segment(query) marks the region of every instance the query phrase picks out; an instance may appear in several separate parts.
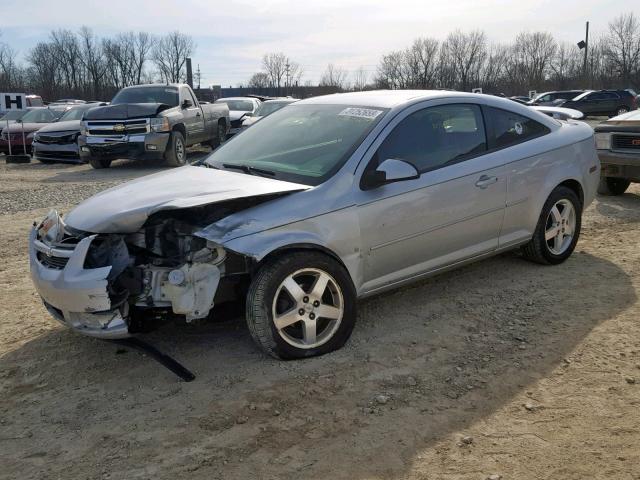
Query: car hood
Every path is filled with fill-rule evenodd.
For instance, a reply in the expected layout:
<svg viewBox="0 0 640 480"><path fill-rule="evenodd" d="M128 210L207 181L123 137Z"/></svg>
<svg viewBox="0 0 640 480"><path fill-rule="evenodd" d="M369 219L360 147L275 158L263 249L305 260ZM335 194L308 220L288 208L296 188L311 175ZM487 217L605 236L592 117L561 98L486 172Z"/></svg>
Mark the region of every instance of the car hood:
<svg viewBox="0 0 640 480"><path fill-rule="evenodd" d="M173 107L160 103L136 103L134 104L118 104L92 108L84 114L84 120L122 120L134 118L143 118L155 116L162 111Z"/></svg>
<svg viewBox="0 0 640 480"><path fill-rule="evenodd" d="M4 131L8 131L8 132L13 134L17 133L21 133L23 129L22 127L23 125L25 134L33 132L39 130L45 126L51 124L47 123L24 123L22 124L18 123L14 123L4 128Z"/></svg>
<svg viewBox="0 0 640 480"><path fill-rule="evenodd" d="M202 167L186 166L174 170L162 172L137 179L104 191L81 203L66 216L65 223L74 229L94 233L130 233L139 230L151 214L164 210L179 209L212 204L228 200L307 190L309 186L267 178Z"/></svg>
<svg viewBox="0 0 640 480"><path fill-rule="evenodd" d="M63 121L50 124L45 124L45 126L39 129L39 133L63 132L72 131L80 131L80 120L69 120L67 121Z"/></svg>

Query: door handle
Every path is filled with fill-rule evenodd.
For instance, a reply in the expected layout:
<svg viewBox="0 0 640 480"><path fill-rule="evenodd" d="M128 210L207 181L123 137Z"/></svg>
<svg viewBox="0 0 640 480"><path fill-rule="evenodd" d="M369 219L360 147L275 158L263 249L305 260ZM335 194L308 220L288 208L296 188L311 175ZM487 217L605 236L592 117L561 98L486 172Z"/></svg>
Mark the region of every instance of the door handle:
<svg viewBox="0 0 640 480"><path fill-rule="evenodd" d="M197 117L200 117L201 115L200 111L199 113L198 111L196 114Z"/></svg>
<svg viewBox="0 0 640 480"><path fill-rule="evenodd" d="M486 175L482 175L475 184L475 186L482 189L486 189L489 185L496 183L498 180L498 178L494 176L490 177Z"/></svg>

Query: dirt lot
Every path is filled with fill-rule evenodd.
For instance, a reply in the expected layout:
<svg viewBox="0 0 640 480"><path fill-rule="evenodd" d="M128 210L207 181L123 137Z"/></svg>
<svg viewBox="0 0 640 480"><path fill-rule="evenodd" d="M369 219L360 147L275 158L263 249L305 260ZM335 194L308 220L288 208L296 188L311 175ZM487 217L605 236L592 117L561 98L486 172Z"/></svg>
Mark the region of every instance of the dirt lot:
<svg viewBox="0 0 640 480"><path fill-rule="evenodd" d="M0 159L0 273L0 479L98 478L343 479L488 479L640 479L640 304L636 295L640 284L640 186L634 186L621 198L599 198L585 213L582 237L572 258L559 267L543 267L506 254L361 303L355 334L342 351L321 358L282 363L262 355L253 344L241 318L222 318L219 322L168 327L150 335L151 341L196 372L196 381L185 384L144 355L71 333L50 320L29 280L26 238L30 224L53 206L63 211L100 189L157 170L126 162L102 172L83 166L7 165Z"/></svg>

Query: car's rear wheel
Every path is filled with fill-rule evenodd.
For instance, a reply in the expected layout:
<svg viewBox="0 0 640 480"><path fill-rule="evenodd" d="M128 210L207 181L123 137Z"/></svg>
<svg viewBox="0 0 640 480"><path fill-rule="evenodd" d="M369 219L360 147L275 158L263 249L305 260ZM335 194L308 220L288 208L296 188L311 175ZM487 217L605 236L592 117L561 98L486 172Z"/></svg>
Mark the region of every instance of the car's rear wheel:
<svg viewBox="0 0 640 480"><path fill-rule="evenodd" d="M601 177L598 187L598 193L602 195L611 196L615 196L624 194L628 187L630 186L631 182L630 180L624 178L614 177Z"/></svg>
<svg viewBox="0 0 640 480"><path fill-rule="evenodd" d="M113 160L109 159L95 158L90 158L89 160L89 164L95 169L100 169L109 168Z"/></svg>
<svg viewBox="0 0 640 480"><path fill-rule="evenodd" d="M549 196L542 209L533 237L522 249L523 254L526 258L539 263L556 265L563 262L572 254L579 237L581 226L582 204L574 191L564 186L558 186Z"/></svg>
<svg viewBox="0 0 640 480"><path fill-rule="evenodd" d="M621 115L629 112L630 110L629 108L625 106L622 106L618 108L616 113L618 114L616 115Z"/></svg>
<svg viewBox="0 0 640 480"><path fill-rule="evenodd" d="M186 147L184 137L180 131L172 131L170 137L165 155L166 165L173 167L178 167L186 164L186 156L187 158Z"/></svg>
<svg viewBox="0 0 640 480"><path fill-rule="evenodd" d="M214 138L207 143L214 149L220 146L226 139L226 132L227 130L225 122L219 122L217 125L215 138Z"/></svg>
<svg viewBox="0 0 640 480"><path fill-rule="evenodd" d="M341 347L349 337L354 327L356 316L356 293L348 273L338 262L323 254L316 252L299 252L277 258L262 267L252 281L246 303L246 318L252 337L265 352L277 358L288 359L301 358L325 354Z"/></svg>

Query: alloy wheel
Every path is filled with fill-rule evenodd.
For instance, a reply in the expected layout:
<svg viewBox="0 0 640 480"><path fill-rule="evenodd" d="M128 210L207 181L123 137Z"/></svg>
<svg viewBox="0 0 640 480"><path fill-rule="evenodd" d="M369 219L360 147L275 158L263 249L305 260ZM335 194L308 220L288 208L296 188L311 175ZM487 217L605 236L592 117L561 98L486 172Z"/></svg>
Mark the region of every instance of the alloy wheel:
<svg viewBox="0 0 640 480"><path fill-rule="evenodd" d="M560 255L568 249L572 242L576 226L576 213L573 205L568 199L562 199L554 204L547 218L545 232L545 238L549 251L555 255Z"/></svg>
<svg viewBox="0 0 640 480"><path fill-rule="evenodd" d="M344 314L344 303L342 291L333 277L323 270L310 268L297 271L289 275L281 282L274 296L272 307L273 322L279 334L286 342L295 347L303 349L315 348L329 341L338 329Z"/></svg>

